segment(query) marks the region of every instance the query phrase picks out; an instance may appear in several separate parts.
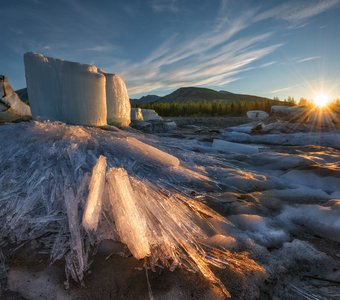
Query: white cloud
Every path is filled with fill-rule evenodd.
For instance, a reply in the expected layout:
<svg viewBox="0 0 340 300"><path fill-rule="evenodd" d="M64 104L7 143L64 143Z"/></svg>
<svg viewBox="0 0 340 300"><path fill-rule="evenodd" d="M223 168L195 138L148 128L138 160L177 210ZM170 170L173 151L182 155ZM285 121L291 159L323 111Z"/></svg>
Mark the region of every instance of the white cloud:
<svg viewBox="0 0 340 300"><path fill-rule="evenodd" d="M286 2L271 9L262 11L257 7L250 7L240 10L238 14L234 13L230 1L222 0L220 4L216 20L212 27L195 37L182 41L179 33L170 37L143 60L137 63L126 61L118 67L122 75L126 79L130 94L135 95L153 91L176 88L183 86L216 86L238 80L240 73L254 68L251 64L273 52L280 47L282 43L273 43L268 45L272 32L262 32L241 38L237 35L257 22L273 18L287 21L287 30L306 24L308 19L329 9L338 4L340 0L320 1L314 1ZM160 1L153 0L149 2L154 11L173 11L177 9L175 1L164 0ZM259 68L267 67L278 62L270 61L262 64ZM301 58L299 62L303 62L320 58L318 57ZM288 90L292 87L288 87L270 92L273 93ZM114 68L117 70L117 63Z"/></svg>
<svg viewBox="0 0 340 300"><path fill-rule="evenodd" d="M149 0L148 2L153 11L158 12L170 11L171 12L177 12L178 10L177 4L177 0Z"/></svg>
<svg viewBox="0 0 340 300"><path fill-rule="evenodd" d="M282 4L268 10L263 11L257 15L256 20L259 21L271 18L281 19L287 21L302 22L307 19L314 16L324 12L340 3L340 1L338 0L318 1L312 0L310 1L286 1Z"/></svg>
<svg viewBox="0 0 340 300"><path fill-rule="evenodd" d="M273 90L267 93L272 94L278 94L278 93L291 90L301 85L302 84L298 84L294 85L286 87Z"/></svg>
<svg viewBox="0 0 340 300"><path fill-rule="evenodd" d="M315 60L322 58L319 56L310 56L312 57L308 57L301 59L300 59L296 62L301 63Z"/></svg>
<svg viewBox="0 0 340 300"><path fill-rule="evenodd" d="M259 66L259 68L263 68L268 67L277 63L277 61L269 61L271 62L264 63Z"/></svg>

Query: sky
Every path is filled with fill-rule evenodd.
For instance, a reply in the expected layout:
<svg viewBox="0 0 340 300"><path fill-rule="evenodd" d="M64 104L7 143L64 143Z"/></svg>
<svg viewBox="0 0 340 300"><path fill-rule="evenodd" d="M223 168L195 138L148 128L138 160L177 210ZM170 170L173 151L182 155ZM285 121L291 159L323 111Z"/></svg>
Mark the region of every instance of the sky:
<svg viewBox="0 0 340 300"><path fill-rule="evenodd" d="M0 0L0 19L1 33L0 56L0 72L8 77L15 90L26 86L23 59L23 54L29 50L49 56L95 65L109 72L120 74L125 81L131 98L149 94L165 95L180 87L195 86L246 94L252 94L271 98L276 97L282 99L291 96L297 99L304 97L311 99L317 94L323 92L334 98L340 97L340 0L248 1L224 0L22 0Z"/></svg>

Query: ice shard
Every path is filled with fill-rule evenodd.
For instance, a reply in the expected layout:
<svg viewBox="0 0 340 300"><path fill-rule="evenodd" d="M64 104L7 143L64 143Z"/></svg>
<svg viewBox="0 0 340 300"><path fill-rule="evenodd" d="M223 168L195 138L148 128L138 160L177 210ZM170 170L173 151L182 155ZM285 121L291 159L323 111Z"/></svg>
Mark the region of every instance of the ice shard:
<svg viewBox="0 0 340 300"><path fill-rule="evenodd" d="M150 163L157 166L177 167L180 165L180 161L176 157L165 152L159 149L147 144L140 141L133 137L129 137L125 140L127 140L127 144L128 150L132 156L136 159L140 159L147 163Z"/></svg>
<svg viewBox="0 0 340 300"><path fill-rule="evenodd" d="M84 211L82 223L84 227L87 231L95 231L97 228L102 208L102 199L105 185L106 163L106 157L101 155L93 169L89 189L89 194L86 203L85 211Z"/></svg>
<svg viewBox="0 0 340 300"><path fill-rule="evenodd" d="M29 106L20 100L19 96L15 93L10 85L6 76L0 74L0 122L14 121L22 119L27 119L31 118L31 111Z"/></svg>
<svg viewBox="0 0 340 300"><path fill-rule="evenodd" d="M131 121L141 121L145 120L143 118L142 109L140 108L131 108Z"/></svg>
<svg viewBox="0 0 340 300"><path fill-rule="evenodd" d="M126 244L135 258L140 259L150 255L150 248L147 233L147 226L145 218L139 209L129 179L127 172L121 168L111 168L107 174L107 188L111 205L112 205L112 211L118 233L122 242ZM142 206L142 203L138 204Z"/></svg>
<svg viewBox="0 0 340 300"><path fill-rule="evenodd" d="M28 92L33 118L37 120L55 120L73 124L97 126L105 125L107 113L106 106L106 95L105 88L106 80L104 75L95 66L66 61L44 56L33 52L29 52L24 54L25 72Z"/></svg>
<svg viewBox="0 0 340 300"><path fill-rule="evenodd" d="M107 113L107 120L108 124L119 126L128 126L130 123L130 116L131 108L130 101L126 87L124 82L121 77L116 74L112 74L104 73L106 80L106 91Z"/></svg>

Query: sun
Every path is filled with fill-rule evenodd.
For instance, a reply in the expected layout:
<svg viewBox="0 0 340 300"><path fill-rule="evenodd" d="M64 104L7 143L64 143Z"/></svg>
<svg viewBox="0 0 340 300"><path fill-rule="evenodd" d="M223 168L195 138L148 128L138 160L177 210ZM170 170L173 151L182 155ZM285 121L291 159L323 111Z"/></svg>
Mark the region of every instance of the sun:
<svg viewBox="0 0 340 300"><path fill-rule="evenodd" d="M327 94L323 93L319 93L318 95L317 93L313 100L315 106L320 107L318 108L323 108L329 104L330 100L329 96Z"/></svg>

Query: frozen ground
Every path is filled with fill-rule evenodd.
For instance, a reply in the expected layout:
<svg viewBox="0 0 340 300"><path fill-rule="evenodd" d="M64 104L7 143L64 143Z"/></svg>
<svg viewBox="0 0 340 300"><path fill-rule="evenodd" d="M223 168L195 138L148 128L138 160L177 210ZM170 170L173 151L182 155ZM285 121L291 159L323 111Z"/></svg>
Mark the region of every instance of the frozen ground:
<svg viewBox="0 0 340 300"><path fill-rule="evenodd" d="M28 122L0 126L0 221L1 231L0 273L2 288L1 297L5 299L150 299L224 299L221 284L229 291L233 299L340 299L340 135L336 129L320 133L286 133L282 141L282 134L251 135L244 132L244 126L231 129L188 124L180 126L176 132L156 135L144 135L136 131L121 131L112 127L99 129L51 123ZM89 192L98 195L91 176L95 164L100 192L102 166L97 164L99 156L106 156L108 191L103 193L111 200L103 201L97 231L88 232L81 226L82 218ZM136 227L144 232L147 239L159 247L143 247L148 243L135 233ZM123 214L128 222L138 216L140 224L133 224L126 230ZM136 256L151 255L153 260L137 260L131 256L131 252ZM124 185L125 194L114 193L118 185ZM201 268L205 263L222 284L215 280L205 267ZM125 177L131 181L123 183L116 179ZM132 219L123 212L125 208L133 215ZM162 263L164 255L172 260ZM195 253L205 257L202 262ZM123 240L128 235L136 239ZM240 145L234 142L247 142Z"/></svg>

